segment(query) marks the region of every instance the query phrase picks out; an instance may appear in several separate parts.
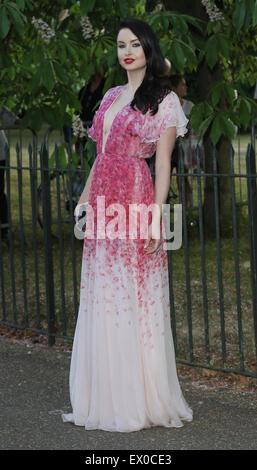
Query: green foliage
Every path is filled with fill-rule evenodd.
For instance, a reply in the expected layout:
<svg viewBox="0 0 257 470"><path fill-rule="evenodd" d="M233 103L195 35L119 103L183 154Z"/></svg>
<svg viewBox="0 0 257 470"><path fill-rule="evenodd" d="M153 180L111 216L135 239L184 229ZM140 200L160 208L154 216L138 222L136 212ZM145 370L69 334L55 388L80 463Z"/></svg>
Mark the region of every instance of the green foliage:
<svg viewBox="0 0 257 470"><path fill-rule="evenodd" d="M94 0L80 0L80 8L81 12L83 15L87 15L90 11L91 13L95 5L96 1Z"/></svg>
<svg viewBox="0 0 257 470"><path fill-rule="evenodd" d="M198 43L200 61L205 59L210 70L214 71L217 64L222 74L218 82L214 80L213 84L206 99L208 104L204 103L197 104L193 109L191 116L193 128L199 133L201 138L208 129L213 144L217 144L222 135L233 138L236 126L247 128L251 118L257 107L255 102L246 96L244 85L253 86L257 79L257 45L256 41L257 25L257 0L223 0L222 18L217 21L211 21L206 24L205 35L206 39L204 44Z"/></svg>
<svg viewBox="0 0 257 470"><path fill-rule="evenodd" d="M75 110L80 110L80 104L77 98L79 89L88 81L97 69L106 75L105 90L122 81L122 72L117 65L116 36L115 36L120 19L138 15L147 21L154 24L164 54L169 57L180 70L187 68L196 70L197 64L194 45L188 36L188 21L199 27L198 22L193 18L167 12L153 13L149 15L145 12L145 1L129 0L64 0L51 3L45 0L40 1L20 0L15 3L6 1L0 1L0 33L2 40L0 47L1 102L12 109L18 114L24 114L22 121L24 126L28 125L38 130L44 122L59 128L64 124L71 125L71 118ZM42 19L52 31L50 39L46 40L31 19ZM87 16L93 28L87 37L83 35L81 20ZM59 116L56 121L57 110L59 110Z"/></svg>
<svg viewBox="0 0 257 470"><path fill-rule="evenodd" d="M21 0L15 3L6 1L5 2L1 2L0 7L0 39L4 39L7 35L12 25L13 25L17 32L22 36L24 33L24 24L27 20L26 16L21 12L24 8L25 4L23 0Z"/></svg>
<svg viewBox="0 0 257 470"><path fill-rule="evenodd" d="M236 2L235 8L233 13L232 16L232 23L238 33L242 27L244 23L246 12L246 2L244 1L238 1L240 2Z"/></svg>
<svg viewBox="0 0 257 470"><path fill-rule="evenodd" d="M55 149L50 156L48 164L49 168L52 169L56 168L61 169L67 169L69 168L73 169L77 168L80 161L80 156L76 154L77 153L73 150L70 151L67 143L58 146L57 151ZM70 152L70 156L69 157L69 152Z"/></svg>
<svg viewBox="0 0 257 470"><path fill-rule="evenodd" d="M197 29L201 28L199 21L193 17L165 10L162 11L154 12L147 15L145 19L152 26L160 40L160 44L163 55L169 58L175 69L180 73L184 73L187 68L190 71L198 69L197 68L196 45L194 43L190 34L189 33L188 24L192 24Z"/></svg>
<svg viewBox="0 0 257 470"><path fill-rule="evenodd" d="M106 77L104 90L123 82L123 72L117 63L116 32L120 20L129 17L137 17L148 22L157 34L162 52L172 62L172 72L196 74L199 65L203 60L213 72L218 64L222 66L223 74L218 83L213 84L204 103L196 103L191 116L194 129L202 136L208 129L213 142L217 142L222 135L232 136L235 125L246 127L256 109L256 103L245 95L243 86L248 83L253 86L257 78L257 0L223 0L222 20L205 23L193 17L164 9L146 11L146 0L57 0L53 3L46 0L19 0L15 2L0 0L0 87L1 103L7 106L17 114L23 115L22 124L38 130L45 123L60 130L64 124L70 125L74 110L81 110L78 98L78 92L83 85L88 82L96 70L100 70ZM51 37L47 41L32 23L33 17L44 21L52 31ZM82 33L81 18L89 18L92 28L87 37ZM193 34L188 26L193 26ZM239 95L236 99L235 89Z"/></svg>

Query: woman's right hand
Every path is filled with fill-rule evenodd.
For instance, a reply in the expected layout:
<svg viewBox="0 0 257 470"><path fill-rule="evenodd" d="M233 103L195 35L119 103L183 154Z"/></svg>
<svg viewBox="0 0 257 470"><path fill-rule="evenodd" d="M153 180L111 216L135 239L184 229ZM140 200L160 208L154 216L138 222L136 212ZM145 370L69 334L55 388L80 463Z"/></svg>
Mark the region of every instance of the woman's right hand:
<svg viewBox="0 0 257 470"><path fill-rule="evenodd" d="M151 223L148 227L148 236L145 243L144 248L145 255L146 254L151 254L158 251L161 247L162 242L163 244L163 239L160 224L159 227L159 231L158 228L158 224L156 223ZM159 238L156 238L158 234Z"/></svg>

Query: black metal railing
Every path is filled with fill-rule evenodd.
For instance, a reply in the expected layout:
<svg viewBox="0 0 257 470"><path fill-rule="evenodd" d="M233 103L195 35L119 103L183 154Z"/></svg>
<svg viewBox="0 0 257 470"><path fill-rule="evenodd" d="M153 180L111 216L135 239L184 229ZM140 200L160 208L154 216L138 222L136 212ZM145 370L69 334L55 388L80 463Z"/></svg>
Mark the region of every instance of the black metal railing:
<svg viewBox="0 0 257 470"><path fill-rule="evenodd" d="M217 153L214 147L210 156L212 171L206 172L206 168L200 164L199 150L196 149L196 166L185 171L182 153L178 173L172 177L169 199L172 214L173 204L182 203L183 243L179 250L168 250L171 310L171 325L178 362L257 377L257 208L256 185L256 155L251 141L243 152L238 141L229 149L230 172L221 174L217 169ZM1 162L0 171L5 171L5 190L8 208L8 223L2 223L0 233L1 317L0 324L29 330L47 335L49 345L54 345L56 337L72 341L79 302L79 284L83 243L74 236L74 208L83 189L89 169L82 146L78 167L72 164L72 146L67 144L66 151L67 165L59 166L63 136L49 130L43 138L28 131L21 131L15 127L6 131L8 138L5 163ZM227 217L230 230L224 234L221 187L225 178L230 185L229 196L230 208ZM212 187L211 214L213 230L211 234L207 223L206 194L206 181ZM186 190L188 180L192 190L191 204L187 203ZM154 158L148 162L154 179ZM54 164L49 165L50 155L54 156ZM8 235L4 230L7 226Z"/></svg>

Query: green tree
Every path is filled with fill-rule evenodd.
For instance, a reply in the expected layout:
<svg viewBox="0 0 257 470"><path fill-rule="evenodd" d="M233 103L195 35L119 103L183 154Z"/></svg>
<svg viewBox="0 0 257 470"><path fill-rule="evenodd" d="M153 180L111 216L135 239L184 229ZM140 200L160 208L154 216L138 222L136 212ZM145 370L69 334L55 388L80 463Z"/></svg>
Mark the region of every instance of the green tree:
<svg viewBox="0 0 257 470"><path fill-rule="evenodd" d="M160 22L157 13L145 11L145 0L58 0L54 2L44 1L19 0L15 3L4 0L0 0L0 88L1 104L7 106L22 118L22 126L29 126L38 131L44 122L56 129L62 129L64 124L71 126L75 111L80 110L80 104L77 98L80 88L89 81L96 70L102 72L106 78L103 92L127 79L117 60L116 33L120 20L130 17L137 17L150 22L159 36L163 53L171 57L171 60L179 65L181 59L179 51L183 50L187 59L187 67L192 71L197 65L193 44L189 43L187 36L188 29L187 22L191 21L197 26L195 19L183 17L177 14L171 15L169 21L163 16ZM86 147L89 162L92 155L92 144L89 139ZM170 20L174 26L172 34L166 31ZM179 41L170 41L174 37L179 37Z"/></svg>
<svg viewBox="0 0 257 470"><path fill-rule="evenodd" d="M78 91L90 78L97 68L102 70L105 62L111 67L115 61L113 52L114 42L113 32L117 24L119 16L129 11L136 10L136 1L127 2L102 0L83 0L79 1L71 0L59 0L52 2L44 0L40 1L20 0L15 3L4 0L0 0L0 53L1 103L23 116L23 126L29 125L38 131L41 127L42 123L46 122L54 127L61 128L64 123L71 124L71 119L74 109L80 109L80 104L77 99ZM113 73L111 79L115 80Z"/></svg>
<svg viewBox="0 0 257 470"><path fill-rule="evenodd" d="M145 11L145 0L58 0L54 2L44 1L19 0L15 3L7 0L0 0L0 83L1 103L23 116L23 126L29 125L38 131L44 121L52 126L61 128L64 123L71 124L71 118L75 109L81 109L77 97L78 91L91 77L97 69L103 72L107 68L105 90L119 83L124 77L117 63L116 34L119 21L128 17L138 17L150 22L159 36L163 53L169 56L177 67L181 67L184 56L189 70L196 68L197 62L194 52L195 46L187 37L188 31L187 23L191 21L197 27L197 21L184 15L172 14L159 18L158 13ZM173 23L173 32L169 31L169 23Z"/></svg>
<svg viewBox="0 0 257 470"><path fill-rule="evenodd" d="M247 129L252 115L256 110L256 105L253 99L246 95L244 85L254 87L257 77L256 37L257 29L257 0L252 0L196 1L184 0L164 0L163 4L165 8L162 12L163 16L169 11L175 11L185 15L190 15L201 22L201 29L195 29L193 25L189 25L191 40L195 44L197 56L196 87L198 101L194 107L191 117L194 129L199 132L204 139L206 158L206 173L213 173L213 166L211 144L216 145L218 174L231 174L229 151L231 140L234 136L236 126ZM221 230L223 234L230 234L232 226L231 177L221 177L219 181L219 199ZM215 234L214 186L213 178L206 178L204 204L204 217L206 231L211 234ZM180 73L188 70L185 63L179 69Z"/></svg>

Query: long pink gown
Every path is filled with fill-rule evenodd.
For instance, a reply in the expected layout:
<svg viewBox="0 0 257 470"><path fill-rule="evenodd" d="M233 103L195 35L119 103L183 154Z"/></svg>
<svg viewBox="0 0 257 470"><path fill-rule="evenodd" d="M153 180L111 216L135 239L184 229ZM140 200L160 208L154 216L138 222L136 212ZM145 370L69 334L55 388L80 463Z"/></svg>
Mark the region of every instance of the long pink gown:
<svg viewBox="0 0 257 470"><path fill-rule="evenodd" d="M178 380L171 327L167 253L164 242L159 251L147 255L142 248L145 242L139 235L133 239L129 238L127 221L125 238L84 238L81 278L80 304L74 338L70 370L70 397L73 413L62 414L62 419L89 430L99 429L109 431L130 432L153 426L181 427L184 421L192 421L192 411L184 399ZM128 220L129 204L154 204L154 185L146 159L151 157L156 149L157 140L168 127L176 126L177 136L186 134L187 120L183 112L177 95L171 91L163 100L156 115L151 116L149 110L145 115L126 104L115 116L103 149L103 129L105 113L122 91L125 84L107 90L94 117L92 127L87 130L89 136L97 142L97 153L90 190L89 203L94 209L95 231L97 227L96 210L97 196L104 196L106 214L109 204L120 203L125 209ZM105 216L104 228L114 219L114 214ZM151 222L151 213L147 223Z"/></svg>

